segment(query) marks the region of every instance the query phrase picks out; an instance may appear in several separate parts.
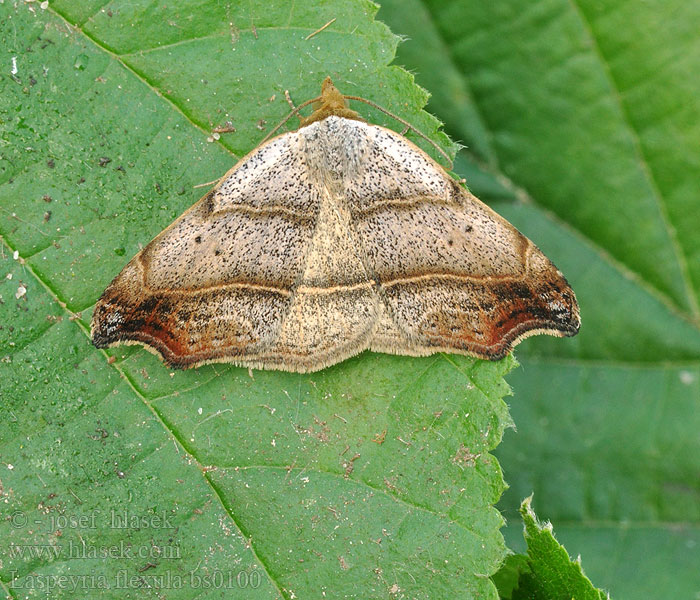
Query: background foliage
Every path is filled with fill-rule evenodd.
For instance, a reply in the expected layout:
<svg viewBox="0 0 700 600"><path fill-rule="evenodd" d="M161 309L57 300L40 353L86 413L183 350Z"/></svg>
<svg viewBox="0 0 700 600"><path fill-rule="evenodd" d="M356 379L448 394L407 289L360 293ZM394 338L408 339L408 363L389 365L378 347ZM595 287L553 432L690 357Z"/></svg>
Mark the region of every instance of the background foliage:
<svg viewBox="0 0 700 600"><path fill-rule="evenodd" d="M459 153L457 170L467 178L471 188L537 243L567 275L581 303L582 332L569 343L540 338L525 341L515 352L522 366L507 377L516 394L510 405L517 431L508 431L497 453L510 487L499 505L510 523L504 532L510 548L524 548L517 506L533 491L538 515L553 522L557 537L574 556L581 554L587 575L616 598L693 598L700 589L700 435L700 336L698 302L700 287L700 94L700 4L693 2L620 3L615 0L457 2L388 0L378 16L410 39L399 47L397 62L416 72L417 81L433 93L428 109L445 121L446 132L467 146Z"/></svg>
<svg viewBox="0 0 700 600"><path fill-rule="evenodd" d="M498 514L490 508L502 491L501 469L489 453L510 421L501 399L507 389L499 378L513 366L442 357L414 360L366 354L314 377L261 373L219 366L173 375L142 350L117 351L111 364L86 342L90 308L105 286L134 252L201 195L193 186L217 178L286 113L285 88L299 101L314 96L327 73L347 93L366 95L407 119L449 149L450 144L422 108L426 96L402 70L390 67L397 39L373 19L373 5L357 1L226 4L191 0L171 6L153 2L8 2L1 3L0 184L1 282L0 374L6 419L0 425L1 539L24 544L182 548L180 559L11 557L3 546L0 583L11 598L28 593L11 587L36 577L90 572L137 577L127 593L158 596L147 576L164 574L261 573L260 585L240 592L248 596L301 598L352 585L360 597L495 595L488 579L504 554ZM697 295L700 281L697 187L700 174L700 111L697 103L700 13L696 3L539 2L409 2L385 2L378 18L411 39L399 47L399 58L433 94L429 107L464 146L454 168L476 192L536 242L568 276L580 300L584 329L572 340L530 339L518 348L520 367L507 378L517 393L510 406L518 429L507 434L497 453L510 486L499 506L510 522L505 532L509 548L524 548L517 507L534 489L539 516L551 520L570 554L581 554L588 575L617 598L692 597L700 587L696 566L700 516L700 333ZM51 527L51 516L105 515L112 507L140 516L163 516L174 528L156 527ZM237 130L209 143L212 128L229 121ZM362 107L369 120L392 126L384 117ZM169 590L169 597L191 598L191 590ZM329 28L306 41L308 35L332 19ZM222 597L212 585L200 597Z"/></svg>

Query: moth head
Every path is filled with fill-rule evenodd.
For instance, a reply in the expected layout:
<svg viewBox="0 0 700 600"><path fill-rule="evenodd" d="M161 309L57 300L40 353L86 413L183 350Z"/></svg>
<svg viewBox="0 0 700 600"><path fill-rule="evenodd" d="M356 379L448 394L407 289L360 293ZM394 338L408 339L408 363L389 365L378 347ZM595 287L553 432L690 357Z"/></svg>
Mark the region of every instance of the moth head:
<svg viewBox="0 0 700 600"><path fill-rule="evenodd" d="M302 119L300 127L304 127L314 122L319 121L333 115L349 119L364 121L357 112L350 109L348 102L341 92L335 87L330 77L326 77L322 84L321 94L318 100L313 103L314 112L308 117Z"/></svg>

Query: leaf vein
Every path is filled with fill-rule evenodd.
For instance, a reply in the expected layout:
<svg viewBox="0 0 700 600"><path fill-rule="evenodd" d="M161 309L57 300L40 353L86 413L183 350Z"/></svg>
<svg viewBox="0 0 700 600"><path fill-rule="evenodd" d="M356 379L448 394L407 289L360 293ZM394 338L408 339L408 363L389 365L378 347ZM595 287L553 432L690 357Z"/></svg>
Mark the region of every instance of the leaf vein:
<svg viewBox="0 0 700 600"><path fill-rule="evenodd" d="M591 24L576 0L569 0L570 5L575 12L591 42L591 46L600 63L620 112L621 117L630 134L635 153L637 155L639 164L649 183L665 229L678 262L679 268L693 317L696 321L700 320L700 307L697 296L693 288L686 257L668 213L660 188L653 171L645 154L638 132L633 125L613 73L596 37Z"/></svg>
<svg viewBox="0 0 700 600"><path fill-rule="evenodd" d="M196 463L213 492L217 497L222 507L228 515L232 523L240 533L244 535L234 515L222 498L206 473L206 469L194 454L189 451L184 443L178 436L174 429L168 426L162 416L148 400L139 392L128 375L117 363L110 364L127 383L136 397L142 401L149 411L153 414L164 429L182 450ZM27 270L40 284L54 301L68 314L72 314L60 300L49 286L34 271L28 263L26 265ZM263 568L267 576L277 589L282 597L287 597L283 592L282 587L272 574L266 564L262 561L250 540L247 541L251 552L255 558ZM89 332L86 325L77 319L76 324L83 333L89 338ZM100 350L103 356L107 357L105 350Z"/></svg>

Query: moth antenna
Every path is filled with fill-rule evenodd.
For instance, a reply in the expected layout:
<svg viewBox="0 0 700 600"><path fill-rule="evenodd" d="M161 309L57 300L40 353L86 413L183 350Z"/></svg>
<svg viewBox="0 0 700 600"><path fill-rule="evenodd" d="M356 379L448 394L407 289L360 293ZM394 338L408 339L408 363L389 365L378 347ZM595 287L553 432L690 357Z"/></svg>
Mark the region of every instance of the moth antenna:
<svg viewBox="0 0 700 600"><path fill-rule="evenodd" d="M193 186L193 189L201 188L203 187L207 187L219 182L222 178L220 177L219 179L213 180L209 182L198 184Z"/></svg>
<svg viewBox="0 0 700 600"><path fill-rule="evenodd" d="M292 109L288 115L271 130L259 144L260 146L267 141L271 137L293 116L298 115L300 110L305 107L314 102L320 101L322 97L318 96L318 97L308 100L304 102L295 108Z"/></svg>
<svg viewBox="0 0 700 600"><path fill-rule="evenodd" d="M285 90L285 97L292 108L289 114L270 131L257 145L260 146L273 136L293 115L298 115L300 110L312 103L321 100L320 96L306 101L295 108L287 90ZM220 182L226 175L225 173L221 178L207 183L195 185L194 188L205 187Z"/></svg>
<svg viewBox="0 0 700 600"><path fill-rule="evenodd" d="M350 100L360 101L367 104L394 119L402 124L407 128L415 133L429 143L444 157L448 164L451 171L454 167L453 162L443 149L439 145L418 129L407 121L380 106L372 101L362 97L348 95L344 95L344 98Z"/></svg>

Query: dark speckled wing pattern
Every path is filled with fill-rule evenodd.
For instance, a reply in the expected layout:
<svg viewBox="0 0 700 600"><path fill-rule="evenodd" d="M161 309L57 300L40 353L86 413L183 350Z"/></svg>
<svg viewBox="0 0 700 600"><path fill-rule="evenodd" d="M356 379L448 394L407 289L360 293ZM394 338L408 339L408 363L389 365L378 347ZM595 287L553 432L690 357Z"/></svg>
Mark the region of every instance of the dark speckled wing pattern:
<svg viewBox="0 0 700 600"><path fill-rule="evenodd" d="M397 133L380 127L349 122L349 126L363 129L367 136L365 162L368 166L346 190L354 227L364 244L365 262L372 277L379 283L386 314L372 341L371 348L378 351L423 355L439 351L466 353L488 359L502 359L522 338L538 333L565 336L575 335L581 325L576 297L564 277L536 246L509 223L473 196L422 151Z"/></svg>
<svg viewBox="0 0 700 600"><path fill-rule="evenodd" d="M171 367L188 367L215 361L254 367L304 372L317 370L367 349L400 354L425 355L440 351L457 352L492 359L502 358L520 339L534 333L574 336L579 326L578 305L564 277L529 240L454 181L442 168L408 140L389 130L347 118L332 116L277 137L242 159L211 191L134 257L104 292L96 306L92 323L93 341L98 348L123 343L140 343L160 354Z"/></svg>

